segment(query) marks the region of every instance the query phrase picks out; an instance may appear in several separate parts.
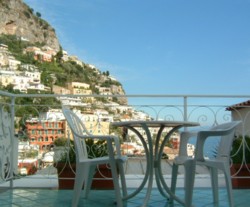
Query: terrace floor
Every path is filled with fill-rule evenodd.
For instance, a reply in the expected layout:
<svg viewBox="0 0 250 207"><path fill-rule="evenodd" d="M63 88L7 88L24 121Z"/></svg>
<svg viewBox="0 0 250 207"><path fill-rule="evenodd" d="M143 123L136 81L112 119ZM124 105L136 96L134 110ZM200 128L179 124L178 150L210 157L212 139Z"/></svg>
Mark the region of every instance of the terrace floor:
<svg viewBox="0 0 250 207"><path fill-rule="evenodd" d="M45 207L43 206L50 207L58 206L63 207L70 207L73 190L37 189L32 189L19 189L7 190L0 192L0 201L1 207ZM212 197L211 188L195 188L194 193L194 197L193 202L196 207L228 207L227 193L225 188L221 188L219 192L220 193L219 198L220 198L219 205L214 205L212 202ZM81 198L78 206L91 207L110 207L115 206L114 201L114 192L111 190L93 190L90 194L88 200ZM233 192L235 200L235 207L242 207L249 206L250 200L249 193L250 195L250 190L234 190ZM157 189L154 189L152 193L150 202L148 206L151 207L165 207L170 206L166 199L161 196ZM140 207L145 196L145 192L143 190L140 194L124 203L124 206L131 207ZM177 194L181 196L183 189L177 189ZM182 205L176 203L174 206L178 207Z"/></svg>
<svg viewBox="0 0 250 207"><path fill-rule="evenodd" d="M48 177L45 175L34 175L25 177L14 180L13 184L14 188L12 190L8 188L9 182L0 185L0 206L3 207L49 207L70 207L73 191L71 190L58 190L58 180L57 175L52 175ZM225 184L224 175L219 175L219 205L213 204L213 200L210 180L210 176L207 174L202 174L203 170L199 168L199 174L196 175L195 182L195 186L193 200L194 207L227 207L229 206ZM81 198L78 206L91 207L115 207L115 199L113 190L91 190L88 200ZM234 189L233 192L235 203L235 207L242 207L249 206L250 200L250 189L239 190ZM170 206L166 198L163 197L159 192L154 182L153 189L148 207L166 207ZM141 193L125 202L124 203L124 207L141 207L144 197L145 199L146 186ZM138 186L142 179L143 175L126 175L128 191L132 191ZM183 198L184 191L183 188L184 176L179 174L177 184L177 196ZM164 177L167 184L170 185L171 179L171 175L165 175ZM180 207L181 205L175 202L174 207Z"/></svg>

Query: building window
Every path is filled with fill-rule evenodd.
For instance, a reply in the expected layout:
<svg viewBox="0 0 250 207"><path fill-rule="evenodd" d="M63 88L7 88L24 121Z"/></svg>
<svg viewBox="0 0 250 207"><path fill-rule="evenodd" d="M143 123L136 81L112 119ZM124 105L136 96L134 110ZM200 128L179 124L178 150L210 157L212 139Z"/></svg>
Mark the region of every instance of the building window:
<svg viewBox="0 0 250 207"><path fill-rule="evenodd" d="M46 124L44 123L42 123L42 127L45 128L46 126Z"/></svg>

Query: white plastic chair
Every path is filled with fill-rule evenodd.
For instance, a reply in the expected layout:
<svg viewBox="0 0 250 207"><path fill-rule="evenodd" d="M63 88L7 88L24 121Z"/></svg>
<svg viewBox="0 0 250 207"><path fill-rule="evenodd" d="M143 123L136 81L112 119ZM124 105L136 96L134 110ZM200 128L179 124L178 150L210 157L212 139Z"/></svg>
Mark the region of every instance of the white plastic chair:
<svg viewBox="0 0 250 207"><path fill-rule="evenodd" d="M108 136L110 135L102 136L98 136L89 134L85 126L78 116L72 111L66 107L62 107L63 113L73 134L76 153L76 174L75 179L73 196L72 203L72 207L76 207L78 204L80 195L82 191L82 187L84 182L84 188L83 192L84 198L87 198L90 190L92 181L95 171L96 167L100 164L109 164L111 168L115 192L116 202L119 207L123 206L122 199L122 195L125 196L127 195L126 184L125 180L123 164L127 157L121 156L119 138L115 136ZM85 140L90 138L102 140L107 140L108 156L102 157L93 158L89 159L86 145ZM117 166L120 175L122 188L122 194L119 185L119 179L117 170Z"/></svg>
<svg viewBox="0 0 250 207"><path fill-rule="evenodd" d="M192 132L183 132L181 135L180 144L180 148L178 156L174 159L172 172L171 191L174 195L175 193L178 170L179 165L184 165L184 170L185 176L184 181L185 197L184 202L186 207L192 206L192 200L194 184L195 174L196 165L201 165L205 166L210 170L211 178L211 184L213 192L213 199L215 203L218 203L218 170L223 171L225 178L230 207L233 207L233 200L231 179L230 170L230 153L235 133L235 128L242 122L238 121L234 121L223 124L214 127L209 130L200 131L196 133ZM204 146L206 139L210 138L213 137L219 137L220 141L214 158L205 158L204 153ZM194 136L197 137L196 147L195 152L195 158L188 157L187 152L187 144L189 139ZM173 197L170 196L170 201L173 202Z"/></svg>

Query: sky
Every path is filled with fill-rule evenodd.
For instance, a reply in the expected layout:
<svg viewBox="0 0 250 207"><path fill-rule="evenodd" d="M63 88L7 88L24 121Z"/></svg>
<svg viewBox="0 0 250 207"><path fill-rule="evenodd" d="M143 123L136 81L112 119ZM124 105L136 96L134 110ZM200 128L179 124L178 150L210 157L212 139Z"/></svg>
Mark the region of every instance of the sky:
<svg viewBox="0 0 250 207"><path fill-rule="evenodd" d="M249 95L250 86L250 0L69 0L22 0L37 12L41 13L41 17L50 23L55 28L57 36L63 49L67 51L69 55L77 55L83 62L94 65L101 71L108 71L122 84L126 94L152 94L231 95Z"/></svg>

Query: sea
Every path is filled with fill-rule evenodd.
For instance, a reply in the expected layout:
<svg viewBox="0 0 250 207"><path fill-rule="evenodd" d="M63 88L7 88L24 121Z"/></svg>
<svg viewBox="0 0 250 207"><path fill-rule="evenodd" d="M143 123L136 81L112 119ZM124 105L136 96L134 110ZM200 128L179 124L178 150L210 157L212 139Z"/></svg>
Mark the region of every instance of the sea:
<svg viewBox="0 0 250 207"><path fill-rule="evenodd" d="M212 158L216 156L217 149L219 145L220 138L218 137L212 137L208 139L207 139L204 146L204 156L210 158ZM195 145L196 139L197 138L191 138L189 141L189 143Z"/></svg>

